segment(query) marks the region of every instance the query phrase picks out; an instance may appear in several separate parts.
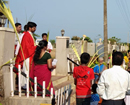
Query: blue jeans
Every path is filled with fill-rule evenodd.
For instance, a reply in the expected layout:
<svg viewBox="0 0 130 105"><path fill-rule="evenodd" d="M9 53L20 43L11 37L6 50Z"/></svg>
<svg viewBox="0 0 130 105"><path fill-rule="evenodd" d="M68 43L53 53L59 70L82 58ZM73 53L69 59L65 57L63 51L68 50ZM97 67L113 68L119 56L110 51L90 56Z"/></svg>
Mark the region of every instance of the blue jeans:
<svg viewBox="0 0 130 105"><path fill-rule="evenodd" d="M76 105L90 105L90 99L92 98L88 97L90 98L76 98Z"/></svg>

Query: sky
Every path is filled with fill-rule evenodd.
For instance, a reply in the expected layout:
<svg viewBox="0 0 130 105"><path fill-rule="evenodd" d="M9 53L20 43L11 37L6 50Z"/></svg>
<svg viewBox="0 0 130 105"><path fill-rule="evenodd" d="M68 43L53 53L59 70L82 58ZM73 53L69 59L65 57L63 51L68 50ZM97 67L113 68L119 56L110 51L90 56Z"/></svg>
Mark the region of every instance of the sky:
<svg viewBox="0 0 130 105"><path fill-rule="evenodd" d="M69 36L71 39L73 35L74 36L82 37L84 34L92 39L93 41L94 42L101 38L103 39L104 32L102 31L104 30L103 25L103 0L9 0L9 5L12 12L13 18L14 16L14 20L16 23L16 20L22 24L22 28L28 21L32 21L36 23L37 25L37 29L35 33L39 35L40 35L40 39L42 34L49 31L50 33L49 40L56 39L56 36L61 36L61 30L64 29L65 31L65 35L63 36ZM130 0L107 0L107 12L108 34L108 38L115 36L116 37L121 39L121 42L127 42L128 40L128 32L130 32ZM99 36L100 33L100 38Z"/></svg>

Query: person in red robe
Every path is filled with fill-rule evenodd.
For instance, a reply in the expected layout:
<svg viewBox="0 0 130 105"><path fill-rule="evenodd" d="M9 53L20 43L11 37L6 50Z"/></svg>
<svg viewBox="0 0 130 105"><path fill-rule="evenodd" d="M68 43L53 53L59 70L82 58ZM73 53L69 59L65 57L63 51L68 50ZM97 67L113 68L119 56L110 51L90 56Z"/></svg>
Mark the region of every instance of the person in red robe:
<svg viewBox="0 0 130 105"><path fill-rule="evenodd" d="M15 65L16 68L18 68L19 63L21 66L22 67L23 67L23 72L25 72L27 75L27 71L30 71L26 69L30 69L31 67L32 60L35 52L36 46L35 41L33 37L33 34L36 30L36 25L37 27L36 23L32 22L28 22L27 25L27 31L24 35L21 42L21 46L23 51L23 54L20 47L18 54L16 58ZM21 83L21 86L26 84L26 78L24 78L24 82ZM25 66L23 64L24 60L25 58L26 64L26 66L24 67L22 66ZM27 61L28 59L29 64L28 66L26 59ZM24 54L24 57L23 56ZM26 68L27 67L29 68Z"/></svg>

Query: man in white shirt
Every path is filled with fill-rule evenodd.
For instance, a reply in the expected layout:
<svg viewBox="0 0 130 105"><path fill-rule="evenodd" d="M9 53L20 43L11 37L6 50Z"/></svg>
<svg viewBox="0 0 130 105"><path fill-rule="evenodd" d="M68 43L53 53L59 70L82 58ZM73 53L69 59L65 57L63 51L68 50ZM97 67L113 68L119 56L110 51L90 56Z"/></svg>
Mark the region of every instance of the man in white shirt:
<svg viewBox="0 0 130 105"><path fill-rule="evenodd" d="M48 41L47 50L49 53L53 50L53 48L51 42ZM45 40L47 40L47 34L45 33L42 34L42 39Z"/></svg>
<svg viewBox="0 0 130 105"><path fill-rule="evenodd" d="M21 29L21 23L15 23L15 26L18 34L19 40L20 38L22 33L21 32L22 27ZM16 48L18 43L18 39L15 33L15 47L14 52L16 52ZM18 75L16 75L16 85L19 85L18 84ZM16 54L13 55L16 56ZM18 86L16 86L16 87L17 87Z"/></svg>
<svg viewBox="0 0 130 105"><path fill-rule="evenodd" d="M123 54L120 52L114 52L112 57L113 61L112 60L113 66L113 67L104 71L103 72L101 75L100 80L99 78L97 92L101 97L103 100L102 105L125 105L124 99L126 95L126 93L129 89L130 91L130 74L120 66L123 64Z"/></svg>
<svg viewBox="0 0 130 105"><path fill-rule="evenodd" d="M21 42L23 37L27 30L27 25L24 26L24 32L19 36L20 44ZM19 42L18 41L15 52L15 56L17 56L18 52L19 52L20 46Z"/></svg>
<svg viewBox="0 0 130 105"><path fill-rule="evenodd" d="M17 30L18 35L19 39L22 33L21 32L22 28L21 23L15 23L16 30ZM15 33L15 45L17 45L18 41L18 39Z"/></svg>

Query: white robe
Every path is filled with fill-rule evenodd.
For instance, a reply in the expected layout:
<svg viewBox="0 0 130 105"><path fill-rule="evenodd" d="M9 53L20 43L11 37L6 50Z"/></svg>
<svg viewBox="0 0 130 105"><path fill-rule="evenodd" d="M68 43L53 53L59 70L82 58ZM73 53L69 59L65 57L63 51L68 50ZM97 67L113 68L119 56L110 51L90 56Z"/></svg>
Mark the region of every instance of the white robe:
<svg viewBox="0 0 130 105"><path fill-rule="evenodd" d="M16 47L15 54L17 57L17 55L19 51L20 45L18 41L17 42L17 46ZM25 33L22 33L19 37L20 42L20 44Z"/></svg>

